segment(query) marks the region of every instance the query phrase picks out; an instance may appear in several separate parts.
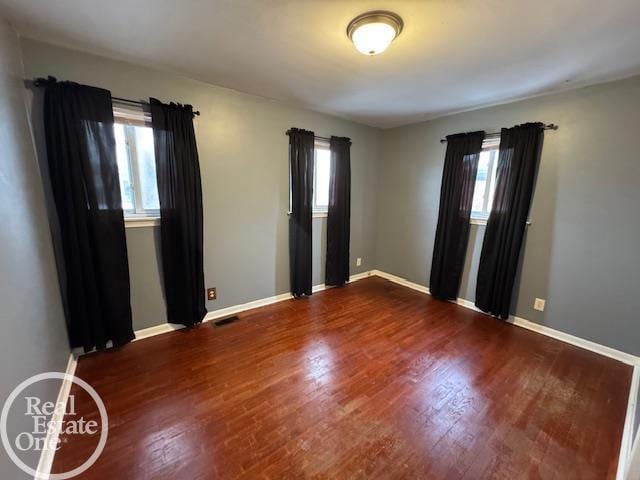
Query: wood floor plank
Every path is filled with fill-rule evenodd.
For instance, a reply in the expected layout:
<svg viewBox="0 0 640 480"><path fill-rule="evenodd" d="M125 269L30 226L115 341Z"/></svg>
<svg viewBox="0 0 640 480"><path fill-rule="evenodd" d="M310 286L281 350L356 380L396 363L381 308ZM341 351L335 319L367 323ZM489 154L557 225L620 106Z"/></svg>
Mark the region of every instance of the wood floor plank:
<svg viewBox="0 0 640 480"><path fill-rule="evenodd" d="M220 328L207 324L138 341L116 350L87 355L79 359L77 375L91 384L106 403L110 424L107 446L97 463L79 478L178 479L210 478L231 479L360 479L501 479L614 479L632 371L627 365L394 284L380 278L369 278L335 289L241 313L238 321ZM52 471L61 473L82 463L92 452L96 440L74 435L64 438ZM96 409L87 396L74 389L78 414L97 419Z"/></svg>

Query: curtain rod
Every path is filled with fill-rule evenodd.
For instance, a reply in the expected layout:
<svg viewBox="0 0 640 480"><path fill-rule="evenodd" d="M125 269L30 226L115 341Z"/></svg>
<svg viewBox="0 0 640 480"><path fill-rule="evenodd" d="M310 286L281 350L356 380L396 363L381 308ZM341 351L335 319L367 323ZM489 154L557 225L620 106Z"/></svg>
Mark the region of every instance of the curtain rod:
<svg viewBox="0 0 640 480"><path fill-rule="evenodd" d="M493 132L485 135L485 139L490 138L498 138L501 136L501 132ZM554 124L546 124L543 129L546 130L556 130L559 128L558 125ZM441 140L440 138L440 143L446 143L447 139L446 138L442 138Z"/></svg>
<svg viewBox="0 0 640 480"><path fill-rule="evenodd" d="M330 142L331 139L327 137L318 136L314 135L314 139L318 140L327 141L325 142ZM288 130L284 133L288 136L291 134L290 130Z"/></svg>
<svg viewBox="0 0 640 480"><path fill-rule="evenodd" d="M143 101L138 101L112 96L112 100L113 100L120 103L126 103L130 104L144 107L148 107L150 106L149 102ZM195 116L199 116L201 112L194 110L193 111L193 115Z"/></svg>
<svg viewBox="0 0 640 480"><path fill-rule="evenodd" d="M112 100L122 103L126 103L143 107L148 107L150 106L149 102L143 101L139 101L118 97L112 96ZM49 77L48 79L42 78L36 78L32 80L34 86L39 87L44 86L47 82L56 81L55 77ZM199 116L200 112L194 109L193 114L195 116Z"/></svg>

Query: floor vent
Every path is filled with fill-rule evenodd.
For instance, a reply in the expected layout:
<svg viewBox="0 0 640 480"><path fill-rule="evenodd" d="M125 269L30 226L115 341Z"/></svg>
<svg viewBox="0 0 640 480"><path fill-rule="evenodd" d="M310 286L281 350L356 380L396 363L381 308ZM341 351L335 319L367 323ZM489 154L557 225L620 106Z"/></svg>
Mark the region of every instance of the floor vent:
<svg viewBox="0 0 640 480"><path fill-rule="evenodd" d="M236 315L228 317L227 317L213 322L213 326L216 327L220 327L226 325L227 325L236 321L240 318Z"/></svg>

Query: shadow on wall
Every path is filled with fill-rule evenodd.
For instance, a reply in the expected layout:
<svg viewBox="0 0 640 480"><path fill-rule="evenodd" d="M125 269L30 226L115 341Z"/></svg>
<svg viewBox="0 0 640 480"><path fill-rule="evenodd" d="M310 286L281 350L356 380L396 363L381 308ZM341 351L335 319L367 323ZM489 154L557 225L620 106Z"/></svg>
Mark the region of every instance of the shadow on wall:
<svg viewBox="0 0 640 480"><path fill-rule="evenodd" d="M157 227L125 228L127 245L130 286L130 300L132 312L134 331L155 326L161 323L166 323L166 304L164 296L164 291L160 243L160 229Z"/></svg>
<svg viewBox="0 0 640 480"><path fill-rule="evenodd" d="M68 310L66 286L66 271L64 265L60 228L50 179L48 161L46 150L46 140L44 128L44 89L34 86L32 80L25 80L25 100L33 137L36 160L38 164L44 193L46 210L50 229L58 279L65 319L68 327Z"/></svg>
<svg viewBox="0 0 640 480"><path fill-rule="evenodd" d="M274 282L275 288L274 295L290 292L289 254L289 216L287 213L290 207L289 190L289 155L287 148L287 153L283 155L279 163L278 180L278 185L279 199L274 221L276 225L275 257Z"/></svg>
<svg viewBox="0 0 640 480"><path fill-rule="evenodd" d="M523 277L523 273L524 261L527 244L528 233L532 226L532 223L526 227L523 240L522 247L519 257L517 269L514 282L513 293L509 310L511 315L516 315L516 310L521 296L521 284ZM548 292L544 292L544 297L540 297L546 299ZM526 297L520 300L526 302Z"/></svg>
<svg viewBox="0 0 640 480"><path fill-rule="evenodd" d="M153 228L153 239L155 254L156 262L158 269L159 282L162 294L163 304L166 308L165 290L164 277L162 257L161 240L161 231L159 226Z"/></svg>
<svg viewBox="0 0 640 480"><path fill-rule="evenodd" d="M319 217L317 218L313 218L312 225L312 250L313 254L312 267L312 285L319 285L325 283L325 275L327 239L327 217Z"/></svg>
<svg viewBox="0 0 640 480"><path fill-rule="evenodd" d="M477 275L483 239L486 227L483 225L472 224L469 233L469 237L459 293L460 298L472 301L475 301L475 296L477 281Z"/></svg>

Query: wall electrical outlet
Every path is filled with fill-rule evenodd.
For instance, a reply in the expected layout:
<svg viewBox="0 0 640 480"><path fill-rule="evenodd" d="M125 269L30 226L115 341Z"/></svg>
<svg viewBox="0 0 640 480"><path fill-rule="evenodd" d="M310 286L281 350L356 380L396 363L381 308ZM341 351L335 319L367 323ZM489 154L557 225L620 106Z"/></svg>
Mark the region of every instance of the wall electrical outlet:
<svg viewBox="0 0 640 480"><path fill-rule="evenodd" d="M534 303L533 308L536 310L540 311L544 311L545 307L546 301L545 299L537 298L536 297Z"/></svg>
<svg viewBox="0 0 640 480"><path fill-rule="evenodd" d="M359 256L356 260L356 266L361 266L362 262L362 258L360 257Z"/></svg>
<svg viewBox="0 0 640 480"><path fill-rule="evenodd" d="M216 289L215 287L213 288L208 288L207 291L207 299L211 301L212 300L216 300L217 296Z"/></svg>

